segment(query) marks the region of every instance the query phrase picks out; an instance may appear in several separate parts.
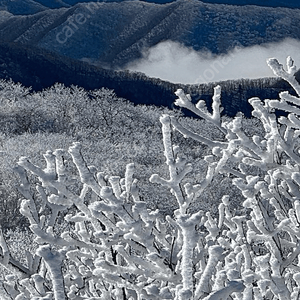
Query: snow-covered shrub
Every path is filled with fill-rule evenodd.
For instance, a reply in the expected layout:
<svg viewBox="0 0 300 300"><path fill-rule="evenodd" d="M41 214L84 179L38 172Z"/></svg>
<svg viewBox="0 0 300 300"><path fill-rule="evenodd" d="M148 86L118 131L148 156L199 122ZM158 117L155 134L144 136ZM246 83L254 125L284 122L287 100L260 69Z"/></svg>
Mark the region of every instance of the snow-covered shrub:
<svg viewBox="0 0 300 300"><path fill-rule="evenodd" d="M28 229L23 229L17 228L13 230L9 229L3 231L3 236L5 240L12 258L22 264L23 266L28 267L28 254L36 251L38 244L34 242L34 234ZM6 275L10 275L10 271L6 269L3 265L0 265L0 279L4 279Z"/></svg>
<svg viewBox="0 0 300 300"><path fill-rule="evenodd" d="M151 211L140 198L133 163L128 164L123 176L107 176L92 166L88 166L81 153L81 145L75 142L67 153L63 150L48 151L45 155L46 169L36 166L23 156L19 161L17 170L22 181L19 189L25 198L21 203L21 212L30 222L30 229L36 236L35 241L40 245L34 254L28 254L28 262L25 266L12 258L4 237L0 234L1 264L13 272L0 282L0 296L4 299L173 299L181 300L262 299L297 300L300 294L300 194L299 190L300 144L300 86L294 76L296 69L292 59L288 57L286 70L274 58L267 61L274 73L290 83L297 94L280 93L280 100L263 100L254 97L248 101L253 107L252 115L261 122L264 134L249 136L245 133L242 115L238 115L233 119L221 119L221 88L216 86L213 98L212 113L208 112L204 101L193 104L189 95L178 89L176 104L192 111L212 124L221 134L221 138L214 140L192 131L172 116L166 115L161 116L164 151L169 174L167 178L154 173L150 179L154 186L163 185L178 202L178 208L172 216L163 217L158 211ZM243 203L244 210L232 210L230 203L235 200L224 194L220 202L218 218L213 218L209 212L191 210L192 203L198 201L219 173L230 177L233 185L240 189L245 199ZM189 162L172 140L175 131L208 146L212 151L202 158L207 170L201 174L193 174L193 161ZM28 182L28 173L36 176L39 181L34 188ZM73 162L78 174L70 173L67 166ZM285 116L277 117L276 110L284 110Z"/></svg>
<svg viewBox="0 0 300 300"><path fill-rule="evenodd" d="M0 213L0 224L4 230L9 229L19 228L28 225L25 218L19 213L19 205L18 203L21 196L18 190L18 179L19 177L17 173L13 172L11 166L15 166L20 156L25 155L31 160L35 162L38 165L43 166L44 162L42 154L49 149L55 150L57 148L67 148L74 140L72 137L65 134L55 134L37 133L35 134L26 133L10 137L3 135L0 136L1 141L0 150ZM37 182L33 175L30 179L32 179L32 183Z"/></svg>
<svg viewBox="0 0 300 300"><path fill-rule="evenodd" d="M0 81L0 97L2 125L0 129L0 179L1 183L0 192L0 224L5 228L25 225L24 219L18 212L18 200L20 196L16 188L16 176L11 171L11 165L15 165L17 158L24 155L40 167L43 163L41 154L50 149L62 148L66 149L73 141L80 141L83 146L82 152L87 163L100 166L101 171L108 175L122 175L127 164L134 161L142 199L147 202L148 208L154 209L159 208L163 214L171 214L177 207L176 200L170 197L168 191L162 186L156 186L154 194L148 178L155 172L167 176L167 168L164 164L163 146L161 142L161 131L159 119L160 115L165 113L176 116L184 126L190 127L199 132L205 132L206 136L214 139L220 135L204 121L191 118L186 118L178 111L160 107L136 105L117 96L113 91L104 88L91 91L87 91L76 86L67 87L61 84L56 84L52 87L40 92L32 92L27 88L9 81ZM202 196L203 201L194 203L194 211L201 209L210 209L215 215L218 209L214 199L221 198L221 190L227 189L227 193L237 200L235 202L241 202L241 194L229 187L230 179L218 174L210 187ZM199 147L198 142L191 140L187 141L178 133L173 135L173 142L181 146L181 151L188 154L188 159L193 159L194 173L202 172L206 168L201 162L204 151L210 151L206 146ZM222 189L214 188L222 185Z"/></svg>

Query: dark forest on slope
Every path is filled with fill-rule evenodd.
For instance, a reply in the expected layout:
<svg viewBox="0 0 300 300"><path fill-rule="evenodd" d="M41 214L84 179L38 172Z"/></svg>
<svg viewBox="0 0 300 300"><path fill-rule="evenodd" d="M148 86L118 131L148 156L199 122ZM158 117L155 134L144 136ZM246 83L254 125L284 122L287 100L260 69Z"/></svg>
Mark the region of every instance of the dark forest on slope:
<svg viewBox="0 0 300 300"><path fill-rule="evenodd" d="M64 57L55 54L44 50L25 47L12 43L0 44L0 78L5 79L11 79L33 89L33 90L38 91L51 86L57 82L63 83L67 86L73 85L77 85L89 90L105 87L114 90L117 95L130 101L136 104L149 104L173 108L173 103L176 97L174 93L178 88L182 88L185 92L190 93L194 101L201 99L206 100L209 104L214 86L220 84L222 88L222 102L225 109L224 113L229 116L233 116L239 111L243 112L246 116L251 116L251 108L246 99L256 96L262 99L277 97L278 92L289 89L289 86L283 81L273 78L267 78L255 80L243 79L239 80L199 85L186 85L169 83L156 78L150 78L141 73L135 73L127 71L116 71L108 70Z"/></svg>

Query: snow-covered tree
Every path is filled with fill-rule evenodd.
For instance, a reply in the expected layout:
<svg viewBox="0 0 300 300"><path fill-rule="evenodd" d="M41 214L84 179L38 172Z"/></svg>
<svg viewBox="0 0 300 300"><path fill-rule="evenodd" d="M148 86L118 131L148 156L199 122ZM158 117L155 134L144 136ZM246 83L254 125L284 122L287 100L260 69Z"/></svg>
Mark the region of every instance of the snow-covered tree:
<svg viewBox="0 0 300 300"><path fill-rule="evenodd" d="M124 176L107 176L92 166L88 166L82 155L80 143L74 143L67 152L60 149L45 153L46 168L36 166L25 157L20 158L16 169L22 182L19 188L25 199L21 203L21 213L29 219L31 229L39 246L34 254L28 253L26 264L22 264L13 258L4 237L0 231L1 264L13 273L0 282L0 294L3 299L173 299L181 300L260 299L297 300L300 294L300 231L300 179L299 175L300 159L299 144L300 126L300 85L295 79L296 67L289 56L286 69L274 58L267 61L275 74L290 83L295 91L295 95L285 92L280 93L279 100L251 98L249 102L253 108L252 115L260 121L264 134L248 136L242 115L238 114L234 119L221 118L221 87L217 86L214 91L211 114L203 101L193 104L190 96L178 89L175 104L190 110L219 130L221 138L211 139L186 127L175 116L161 115L164 152L169 174L167 178L158 174L151 175L152 186L161 185L170 191L170 196L176 199L179 208L172 215L163 217L158 210L152 212L140 198L137 181L134 177L134 163L127 164ZM220 202L218 218L214 218L209 212L191 210L191 205L196 201L201 201L201 197L220 173L232 179L232 184L240 190L245 199L242 205L244 209L234 210L231 203L235 200L224 194ZM211 151L201 159L206 171L201 174L193 173L193 165L173 142L174 132L179 132L185 137L206 145ZM34 189L28 181L29 174L38 178ZM276 110L284 111L284 116L277 117Z"/></svg>

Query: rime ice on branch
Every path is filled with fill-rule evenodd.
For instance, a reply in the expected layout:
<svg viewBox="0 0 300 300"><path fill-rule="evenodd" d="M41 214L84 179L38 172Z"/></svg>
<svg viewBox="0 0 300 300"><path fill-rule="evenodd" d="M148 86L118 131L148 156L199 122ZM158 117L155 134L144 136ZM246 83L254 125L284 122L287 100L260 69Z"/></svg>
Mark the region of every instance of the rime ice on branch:
<svg viewBox="0 0 300 300"><path fill-rule="evenodd" d="M210 147L213 155L210 159L211 162L218 161L217 171L231 174L236 177L233 182L241 191L245 198L244 207L250 210L250 216L228 218L230 212L226 213L228 219L223 218L225 211L222 203L220 207L219 224L210 220L206 227L210 232L209 237L218 245L222 246L225 251L233 250L219 262L222 275L218 275L218 267L215 266L216 278L222 278L222 288L215 292L206 287L199 285L196 290L196 299L202 295L213 293L204 299L221 299L220 291L230 290L230 278L240 280L244 285L244 291L235 292L231 291L233 298L253 299L253 293L256 298L296 299L295 287L299 285L296 280L291 279L294 272L299 272L297 265L299 250L299 240L298 229L300 222L298 211L299 201L299 189L300 181L298 177L300 160L299 151L299 133L300 99L286 92L280 93L280 100L275 99L262 101L256 97L248 100L253 107L253 116L260 119L266 134L260 137L256 136L248 137L242 129L242 118L238 115L230 122L222 122L217 109L218 105L213 98L213 115L209 114L204 101L200 101L195 105L191 102L191 98L178 90L176 104L189 109L206 120L216 125L226 135L223 144L217 147L213 145L213 141L207 141L201 136L185 128L176 121L172 122L173 126L187 137L203 143ZM292 59L288 56L286 71L276 59L267 60L269 65L275 74L289 82L300 97L300 84L295 80L296 67ZM260 247L266 252L263 269L257 249ZM273 109L286 111L288 116L278 118ZM259 169L259 176L253 176L250 171L253 167ZM227 257L231 257L231 267L227 270ZM270 270L269 274L265 273L266 268ZM230 275L236 269L235 276ZM204 280L204 272L200 281Z"/></svg>
<svg viewBox="0 0 300 300"><path fill-rule="evenodd" d="M253 108L252 116L260 120L264 131L261 135L248 136L243 129L243 117L239 115L229 121L221 118L221 87L215 87L211 114L202 99L194 106L190 97L180 90L175 93L179 97L175 103L192 111L223 133L223 140L215 141L190 130L173 117L166 115L161 116L164 151L169 172L168 179L157 174L151 175L150 182L164 186L177 201L178 207L173 216L164 217L157 211L151 211L139 197L137 181L134 177L134 164L127 165L124 178L117 176L108 177L94 167L87 165L81 153L81 145L77 143L70 147L69 154L63 150L49 151L44 155L47 167L43 169L33 164L26 158L21 158L16 169L21 179L20 191L25 198L21 204L21 211L27 218L40 246L35 255L28 256L28 267L13 260L2 233L0 237L0 262L13 273L0 282L0 297L4 299L131 299L218 300L222 299L247 300L265 299L284 300L298 300L300 293L300 230L300 150L299 136L300 132L300 87L295 78L296 67L292 59L288 57L286 70L274 59L267 61L274 73L289 82L298 96L284 92L276 99L261 100L257 98L248 99ZM216 174L230 175L232 182L244 195L243 210L231 211L231 199L225 194L220 201L218 218L207 212L190 212L191 202L201 201L202 193L209 187ZM173 145L172 134L174 130L189 138L206 145L210 150L209 154L200 159L206 168L206 174L195 174L192 161L180 154L180 148ZM73 161L78 175L70 174L64 163L67 159ZM28 173L36 177L36 189L31 189ZM275 110L284 110L284 116L277 117ZM65 225L61 231L56 230L57 222Z"/></svg>

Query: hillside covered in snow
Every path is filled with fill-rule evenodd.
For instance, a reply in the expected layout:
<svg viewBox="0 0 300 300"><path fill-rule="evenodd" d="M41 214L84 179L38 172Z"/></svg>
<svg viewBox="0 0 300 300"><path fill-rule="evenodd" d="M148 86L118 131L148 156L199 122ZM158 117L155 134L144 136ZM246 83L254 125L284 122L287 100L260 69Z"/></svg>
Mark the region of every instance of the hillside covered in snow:
<svg viewBox="0 0 300 300"><path fill-rule="evenodd" d="M250 6L238 6L204 3L196 0L188 1L179 0L175 2L162 5L138 1L115 3L80 3L69 8L49 9L43 10L36 14L26 16L10 15L4 10L0 12L0 41L15 42L23 45L40 47L75 59L88 61L106 67L122 67L131 61L140 57L143 50L166 40L178 42L195 50L206 50L216 54L225 53L237 45L245 47L265 43L278 42L286 38L300 39L299 27L300 15L296 9Z"/></svg>

